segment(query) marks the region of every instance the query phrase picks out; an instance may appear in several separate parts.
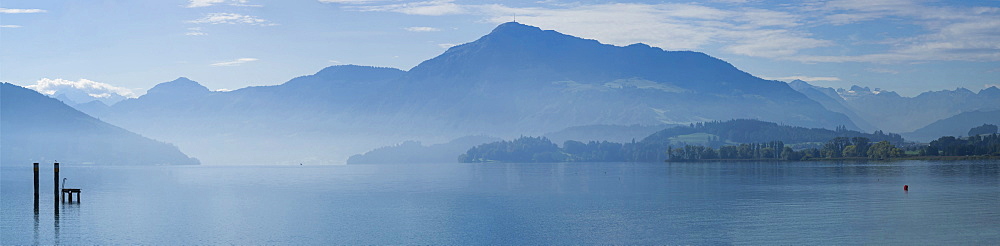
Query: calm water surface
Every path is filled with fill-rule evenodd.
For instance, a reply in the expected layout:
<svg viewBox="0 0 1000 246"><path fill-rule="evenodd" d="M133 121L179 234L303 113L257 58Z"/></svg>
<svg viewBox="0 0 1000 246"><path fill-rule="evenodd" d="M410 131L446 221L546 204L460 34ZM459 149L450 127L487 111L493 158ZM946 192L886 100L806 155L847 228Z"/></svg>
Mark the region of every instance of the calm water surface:
<svg viewBox="0 0 1000 246"><path fill-rule="evenodd" d="M489 164L381 165L260 167L256 166L130 167L62 166L60 175L69 179L66 188L82 188L82 203L64 204L54 209L51 164L42 164L40 205L37 214L34 209L31 165L0 168L0 244L451 244L937 244L1000 244L1000 164L996 161L939 162L907 161L882 163L648 163ZM903 184L910 185L909 193L902 190Z"/></svg>

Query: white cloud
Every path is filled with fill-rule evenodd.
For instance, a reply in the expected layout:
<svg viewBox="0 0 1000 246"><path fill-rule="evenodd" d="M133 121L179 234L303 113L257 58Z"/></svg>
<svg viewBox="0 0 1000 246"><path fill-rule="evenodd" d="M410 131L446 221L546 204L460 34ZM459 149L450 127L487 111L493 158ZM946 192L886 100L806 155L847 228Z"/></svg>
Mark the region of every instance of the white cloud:
<svg viewBox="0 0 1000 246"><path fill-rule="evenodd" d="M446 49L449 48L459 45L460 44L450 43L442 43L437 45L440 47Z"/></svg>
<svg viewBox="0 0 1000 246"><path fill-rule="evenodd" d="M185 35L192 36L199 36L208 35L207 33L203 32L201 27L190 27L192 28L187 28L188 32L185 33Z"/></svg>
<svg viewBox="0 0 1000 246"><path fill-rule="evenodd" d="M17 25L0 25L0 28L20 28L23 26Z"/></svg>
<svg viewBox="0 0 1000 246"><path fill-rule="evenodd" d="M109 84L94 81L86 79L81 79L77 81L74 81L62 79L54 79L44 78L35 82L35 84L26 86L26 87L34 90L46 95L54 95L61 92L66 92L70 90L78 90L83 92L94 98L105 98L109 97L113 94L132 98L137 97L131 90L126 88L113 86Z"/></svg>
<svg viewBox="0 0 1000 246"><path fill-rule="evenodd" d="M188 23L205 24L245 24L263 26L271 26L276 25L264 19L255 16L245 15L233 13L210 13L201 18L194 20L188 21Z"/></svg>
<svg viewBox="0 0 1000 246"><path fill-rule="evenodd" d="M904 0L834 0L804 9L815 15L821 16L821 20L834 25L853 24L874 21L898 21L903 20L923 28L923 32L906 37L887 39L880 42L890 46L887 50L855 55L837 55L833 56L813 55L791 57L790 60L809 62L855 62L890 63L936 61L1000 61L1000 22L1000 8L990 7L952 7L925 5L918 1Z"/></svg>
<svg viewBox="0 0 1000 246"><path fill-rule="evenodd" d="M745 37L735 43L724 48L724 49L733 53L742 55L762 57L781 57L793 55L801 50L820 47L830 46L835 43L831 41L814 39L806 37L804 34L792 34L785 30L760 30L762 31L751 33L733 33Z"/></svg>
<svg viewBox="0 0 1000 246"><path fill-rule="evenodd" d="M395 12L412 15L478 15L493 23L509 22L515 14L520 22L577 36L617 45L625 45L640 42L670 50L693 50L715 47L722 51L740 55L806 62L846 62L893 63L935 61L1000 61L1000 14L1000 7L965 7L928 4L920 0L845 0L811 1L773 6L769 9L757 8L755 4L743 5L744 0L718 0L735 4L722 8L693 3L673 3L651 4L640 3L572 4L554 4L532 7L511 7L501 4L461 4L451 0L438 0L397 3L382 1L352 0L320 0L321 2L350 3L345 9L359 11ZM896 35L882 40L874 40L870 37L863 41L878 46L861 47L818 37L811 32L817 28L829 28L871 21L894 22L917 25L917 30L893 31ZM851 49L846 55L831 55L815 48L832 47Z"/></svg>
<svg viewBox="0 0 1000 246"><path fill-rule="evenodd" d="M16 9L0 8L0 13L9 14L14 14L35 13L43 13L47 12L46 10L38 9Z"/></svg>
<svg viewBox="0 0 1000 246"><path fill-rule="evenodd" d="M510 7L500 4L464 5L445 0L439 0L400 4L377 4L361 6L346 6L348 10L394 12L415 15L443 15L466 14L485 16L488 22L499 23L511 21L515 14L520 22L548 29L553 29L571 35L600 40L605 43L624 45L640 42L671 50L693 50L712 45L722 45L725 51L748 56L777 57L797 54L802 50L833 45L831 41L813 38L809 33L795 28L802 26L803 18L791 13L756 8L722 9L694 4L654 4L630 3L553 5L545 7Z"/></svg>
<svg viewBox="0 0 1000 246"><path fill-rule="evenodd" d="M326 3L330 3L349 4L364 4L377 2L381 2L384 0L319 0L319 2Z"/></svg>
<svg viewBox="0 0 1000 246"><path fill-rule="evenodd" d="M409 27L405 28L405 30L413 32L429 32L440 31L440 29L432 27Z"/></svg>
<svg viewBox="0 0 1000 246"><path fill-rule="evenodd" d="M380 11L397 12L406 14L436 16L468 13L476 6L471 6L455 4L452 0L434 0L432 1L414 2L408 3L359 7L356 9L363 11Z"/></svg>
<svg viewBox="0 0 1000 246"><path fill-rule="evenodd" d="M867 68L866 71L877 73L894 74L898 74L901 72L899 71L890 69L878 68Z"/></svg>
<svg viewBox="0 0 1000 246"><path fill-rule="evenodd" d="M334 60L328 60L328 62L335 64L344 64L340 61Z"/></svg>
<svg viewBox="0 0 1000 246"><path fill-rule="evenodd" d="M213 6L211 5L222 3L226 1L224 0L190 0L190 3L185 7L191 8Z"/></svg>
<svg viewBox="0 0 1000 246"><path fill-rule="evenodd" d="M262 7L262 5L254 5L248 4L248 0L189 0L189 4L184 7L190 8L205 7L216 5L219 4L227 3L232 6L251 7Z"/></svg>
<svg viewBox="0 0 1000 246"><path fill-rule="evenodd" d="M260 59L252 58L241 58L231 61L221 62L210 64L212 66L238 66L248 62L258 61Z"/></svg>
<svg viewBox="0 0 1000 246"><path fill-rule="evenodd" d="M762 77L763 79L772 80L785 81L789 81L800 80L808 82L819 81L840 81L841 79L837 77L821 77L801 76L787 76L783 77Z"/></svg>
<svg viewBox="0 0 1000 246"><path fill-rule="evenodd" d="M739 6L723 9L693 3L671 4L616 3L610 4L557 4L540 7L511 7L501 4L458 4L450 0L438 0L395 4L382 4L378 1L348 0L320 0L324 2L353 3L345 9L360 11L375 11L434 16L463 14L483 16L488 22L499 23L510 21L515 14L521 22L581 37L597 39L605 43L624 45L640 42L671 50L694 50L716 45L723 51L741 55L807 62L846 62L891 63L935 61L1000 61L1000 24L1000 7L963 7L930 5L918 0L843 0L815 1L781 5L777 8L767 9ZM852 44L843 44L815 37L810 31L815 27L854 24L869 21L903 22L916 25L924 30L897 33L904 36L874 42L887 48L858 48L855 55L830 55L816 52L819 47L851 47ZM740 0L722 2L746 3Z"/></svg>

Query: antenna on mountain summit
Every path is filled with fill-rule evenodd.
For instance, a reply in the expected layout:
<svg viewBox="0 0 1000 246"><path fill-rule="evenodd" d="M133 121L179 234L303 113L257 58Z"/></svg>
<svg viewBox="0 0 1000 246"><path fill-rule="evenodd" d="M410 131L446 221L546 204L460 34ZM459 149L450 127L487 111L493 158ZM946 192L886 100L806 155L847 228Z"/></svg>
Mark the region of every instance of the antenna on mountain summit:
<svg viewBox="0 0 1000 246"><path fill-rule="evenodd" d="M513 16L513 22L517 23L515 22L517 22L516 19L516 13L514 13Z"/></svg>

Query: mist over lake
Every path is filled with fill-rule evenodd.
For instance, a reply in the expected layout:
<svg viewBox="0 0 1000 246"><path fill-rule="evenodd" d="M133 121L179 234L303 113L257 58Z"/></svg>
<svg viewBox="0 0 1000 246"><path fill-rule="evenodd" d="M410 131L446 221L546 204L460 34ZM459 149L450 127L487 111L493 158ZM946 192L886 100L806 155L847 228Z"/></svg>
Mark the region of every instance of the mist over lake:
<svg viewBox="0 0 1000 246"><path fill-rule="evenodd" d="M2 236L4 244L329 244L582 244L805 244L835 242L842 244L989 244L1000 240L1000 212L994 208L1000 197L1000 164L994 161L970 161L948 162L906 161L857 163L815 162L640 163L458 164L221 167L205 166L112 167L108 166L65 167L61 175L70 177L67 185L88 184L79 204L64 204L54 222L51 191L43 188L38 217L33 214L30 168L5 166L2 170ZM51 180L51 174L40 179Z"/></svg>

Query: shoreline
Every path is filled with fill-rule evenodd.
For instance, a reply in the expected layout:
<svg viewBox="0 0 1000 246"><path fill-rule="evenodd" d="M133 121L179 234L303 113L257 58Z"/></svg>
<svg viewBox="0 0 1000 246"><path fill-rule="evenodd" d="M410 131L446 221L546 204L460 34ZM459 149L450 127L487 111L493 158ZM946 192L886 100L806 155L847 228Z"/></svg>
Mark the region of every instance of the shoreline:
<svg viewBox="0 0 1000 246"><path fill-rule="evenodd" d="M1000 156L909 156L907 157L903 157L884 159L873 159L861 157L822 158L813 158L801 160L764 159L711 159L689 160L666 160L663 162L742 162L763 161L786 162L813 161L891 161L914 160L954 161L963 160L1000 160Z"/></svg>

